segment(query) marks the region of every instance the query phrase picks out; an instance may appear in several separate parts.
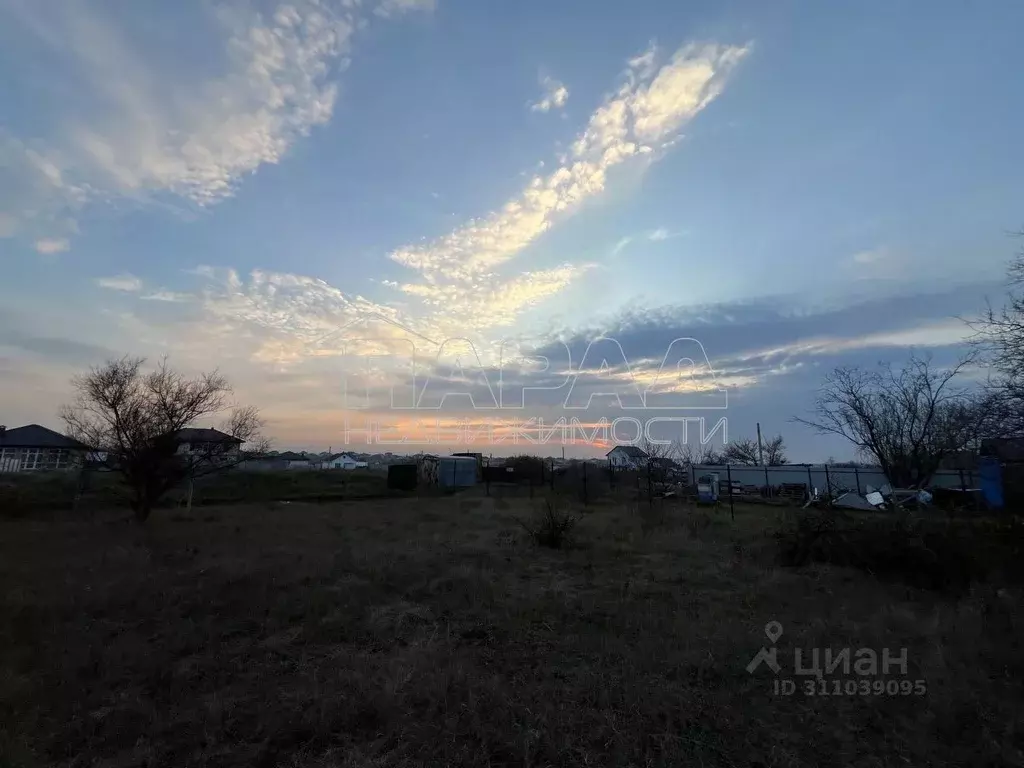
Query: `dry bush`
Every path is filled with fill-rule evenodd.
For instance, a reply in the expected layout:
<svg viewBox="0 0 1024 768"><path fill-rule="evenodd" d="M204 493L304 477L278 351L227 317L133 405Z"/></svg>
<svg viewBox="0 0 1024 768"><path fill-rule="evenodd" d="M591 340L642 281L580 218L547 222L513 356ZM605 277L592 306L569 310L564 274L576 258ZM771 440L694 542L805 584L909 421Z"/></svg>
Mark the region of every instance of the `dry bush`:
<svg viewBox="0 0 1024 768"><path fill-rule="evenodd" d="M571 533L579 520L579 516L561 509L557 501L552 499L545 499L529 520L519 520L520 524L537 544L541 546L556 549L564 548L571 542Z"/></svg>

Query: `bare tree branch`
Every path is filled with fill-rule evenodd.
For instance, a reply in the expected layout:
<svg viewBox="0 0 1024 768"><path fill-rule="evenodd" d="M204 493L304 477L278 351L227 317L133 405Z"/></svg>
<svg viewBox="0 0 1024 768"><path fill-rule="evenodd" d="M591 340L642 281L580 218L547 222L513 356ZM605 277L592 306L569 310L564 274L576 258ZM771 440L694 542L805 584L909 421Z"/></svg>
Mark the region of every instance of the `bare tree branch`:
<svg viewBox="0 0 1024 768"><path fill-rule="evenodd" d="M703 444L696 446L678 439L671 445L671 454L680 464L697 465L720 465L726 463L724 455L718 452L709 444Z"/></svg>
<svg viewBox="0 0 1024 768"><path fill-rule="evenodd" d="M755 466L759 464L758 455L758 448L756 440L743 438L731 441L725 446L724 455L726 463L750 466Z"/></svg>
<svg viewBox="0 0 1024 768"><path fill-rule="evenodd" d="M787 464L789 460L785 453L785 443L782 435L778 435L764 443L763 448L764 461L767 466L778 466Z"/></svg>
<svg viewBox="0 0 1024 768"><path fill-rule="evenodd" d="M761 444L760 450L756 440L746 438L730 441L725 447L723 457L724 463L737 464L747 466L761 466L762 455L764 463L769 466L774 466L786 464L788 460L785 454L785 445L783 436L779 435Z"/></svg>
<svg viewBox="0 0 1024 768"><path fill-rule="evenodd" d="M1009 437L1024 436L1024 291L1024 250L1010 262L1007 275L1010 288L1004 306L996 308L989 302L980 317L966 321L975 333L971 340L980 359L990 365L993 371L986 384L987 409L984 427L988 436Z"/></svg>

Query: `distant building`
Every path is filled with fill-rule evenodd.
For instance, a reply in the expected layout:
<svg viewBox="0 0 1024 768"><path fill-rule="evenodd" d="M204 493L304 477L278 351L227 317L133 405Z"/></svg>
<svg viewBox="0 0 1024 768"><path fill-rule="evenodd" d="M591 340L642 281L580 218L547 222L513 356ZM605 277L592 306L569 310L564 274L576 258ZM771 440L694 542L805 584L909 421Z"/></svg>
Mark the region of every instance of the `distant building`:
<svg viewBox="0 0 1024 768"><path fill-rule="evenodd" d="M346 453L341 453L330 456L319 464L321 469L329 469L352 470L360 468L366 468L369 464L364 461L360 461L356 459L351 455Z"/></svg>
<svg viewBox="0 0 1024 768"><path fill-rule="evenodd" d="M649 458L648 454L637 446L617 446L610 451L606 455L609 465L614 468L633 469L643 466Z"/></svg>
<svg viewBox="0 0 1024 768"><path fill-rule="evenodd" d="M88 449L85 445L76 440L36 424L31 424L23 427L8 429L0 425L0 472L51 471L67 471L79 466Z"/></svg>
<svg viewBox="0 0 1024 768"><path fill-rule="evenodd" d="M177 432L175 436L178 442L177 454L186 455L202 461L229 463L238 463L242 457L240 450L244 441L215 429L205 428L185 428Z"/></svg>
<svg viewBox="0 0 1024 768"><path fill-rule="evenodd" d="M299 453L289 452L280 453L273 457L274 461L280 468L290 470L312 469L309 457Z"/></svg>

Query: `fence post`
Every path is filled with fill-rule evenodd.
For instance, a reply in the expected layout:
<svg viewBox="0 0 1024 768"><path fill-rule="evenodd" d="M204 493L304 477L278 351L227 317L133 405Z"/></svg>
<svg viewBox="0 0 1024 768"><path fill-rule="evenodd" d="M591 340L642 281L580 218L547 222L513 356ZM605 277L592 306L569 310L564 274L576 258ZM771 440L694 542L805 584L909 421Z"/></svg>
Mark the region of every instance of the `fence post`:
<svg viewBox="0 0 1024 768"><path fill-rule="evenodd" d="M807 495L808 493L808 501L813 500L813 480L810 465L806 465L808 480Z"/></svg>
<svg viewBox="0 0 1024 768"><path fill-rule="evenodd" d="M652 474L652 469L650 460L648 460L647 465L647 488L648 492L649 506L653 506L653 497Z"/></svg>
<svg viewBox="0 0 1024 768"><path fill-rule="evenodd" d="M76 485L76 488L72 502L72 512L77 512L78 510L80 500L84 492L87 480L86 479L86 474L87 470L83 461L83 465L79 472Z"/></svg>
<svg viewBox="0 0 1024 768"><path fill-rule="evenodd" d="M859 470L855 465L854 469L855 473L855 477L857 489L857 494L860 495L861 493L861 488L859 478Z"/></svg>
<svg viewBox="0 0 1024 768"><path fill-rule="evenodd" d="M608 460L609 464L610 487L613 491L615 487L615 476L614 465L610 459Z"/></svg>
<svg viewBox="0 0 1024 768"><path fill-rule="evenodd" d="M827 485L826 493L829 498L831 498L832 492L830 475L829 470L827 462L824 466L825 467L826 487Z"/></svg>
<svg viewBox="0 0 1024 768"><path fill-rule="evenodd" d="M641 490L640 475L639 469L636 472L636 479L637 503L639 503L641 499L642 494Z"/></svg>
<svg viewBox="0 0 1024 768"><path fill-rule="evenodd" d="M582 485L583 491L583 501L584 505L588 505L587 480L587 464L585 460L582 465L582 477L583 481Z"/></svg>
<svg viewBox="0 0 1024 768"><path fill-rule="evenodd" d="M964 478L963 468L958 470L959 474L960 484L963 497L963 503L966 507L967 501L966 494L967 490Z"/></svg>
<svg viewBox="0 0 1024 768"><path fill-rule="evenodd" d="M187 510L190 514L192 510L194 489L195 467L194 463L190 463L190 471L187 504Z"/></svg>
<svg viewBox="0 0 1024 768"><path fill-rule="evenodd" d="M452 485L453 489L457 487L457 471L458 461L455 459L453 459L453 481Z"/></svg>
<svg viewBox="0 0 1024 768"><path fill-rule="evenodd" d="M550 487L553 492L555 486L554 479L555 475L554 468L554 458L551 459L550 478Z"/></svg>
<svg viewBox="0 0 1024 768"><path fill-rule="evenodd" d="M727 474L727 480L729 487L729 499L731 518L733 520L735 519L733 493L733 488L731 478L731 465L726 464Z"/></svg>

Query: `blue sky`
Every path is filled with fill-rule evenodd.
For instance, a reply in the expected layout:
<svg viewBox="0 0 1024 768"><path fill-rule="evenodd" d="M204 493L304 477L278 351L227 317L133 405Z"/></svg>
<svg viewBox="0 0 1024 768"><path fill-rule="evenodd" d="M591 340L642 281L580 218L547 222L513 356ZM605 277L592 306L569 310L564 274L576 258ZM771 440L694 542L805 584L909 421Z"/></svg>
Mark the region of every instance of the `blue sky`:
<svg viewBox="0 0 1024 768"><path fill-rule="evenodd" d="M966 329L958 320L1001 294L1002 273L1019 245L1009 234L1023 224L1024 106L1017 97L1024 56L1019 39L1024 5L1000 1L973 8L962 3L550 2L495 3L464 0L199 0L170 4L77 0L0 0L0 421L51 424L76 372L119 354L165 355L187 371L219 366L235 382L238 399L260 405L280 446L315 449L337 444L348 405L340 395L350 370L380 357L352 334L423 344L463 336L492 375L502 339L515 337L535 352L568 342L567 358L595 337L617 337L639 380L650 381L669 341L698 338L728 395L729 436L782 431L796 460L849 456L849 447L796 426L831 366L904 360L912 346L949 361L961 350ZM401 363L372 370L379 391L404 380ZM565 392L538 399L535 416L557 419ZM471 416L468 397L446 400L446 418ZM591 381L597 393L624 379L612 369ZM589 422L617 416L609 400L588 413ZM549 380L532 367L518 370L520 382ZM435 377L451 377L451 365L431 365ZM685 386L705 386L706 370Z"/></svg>

